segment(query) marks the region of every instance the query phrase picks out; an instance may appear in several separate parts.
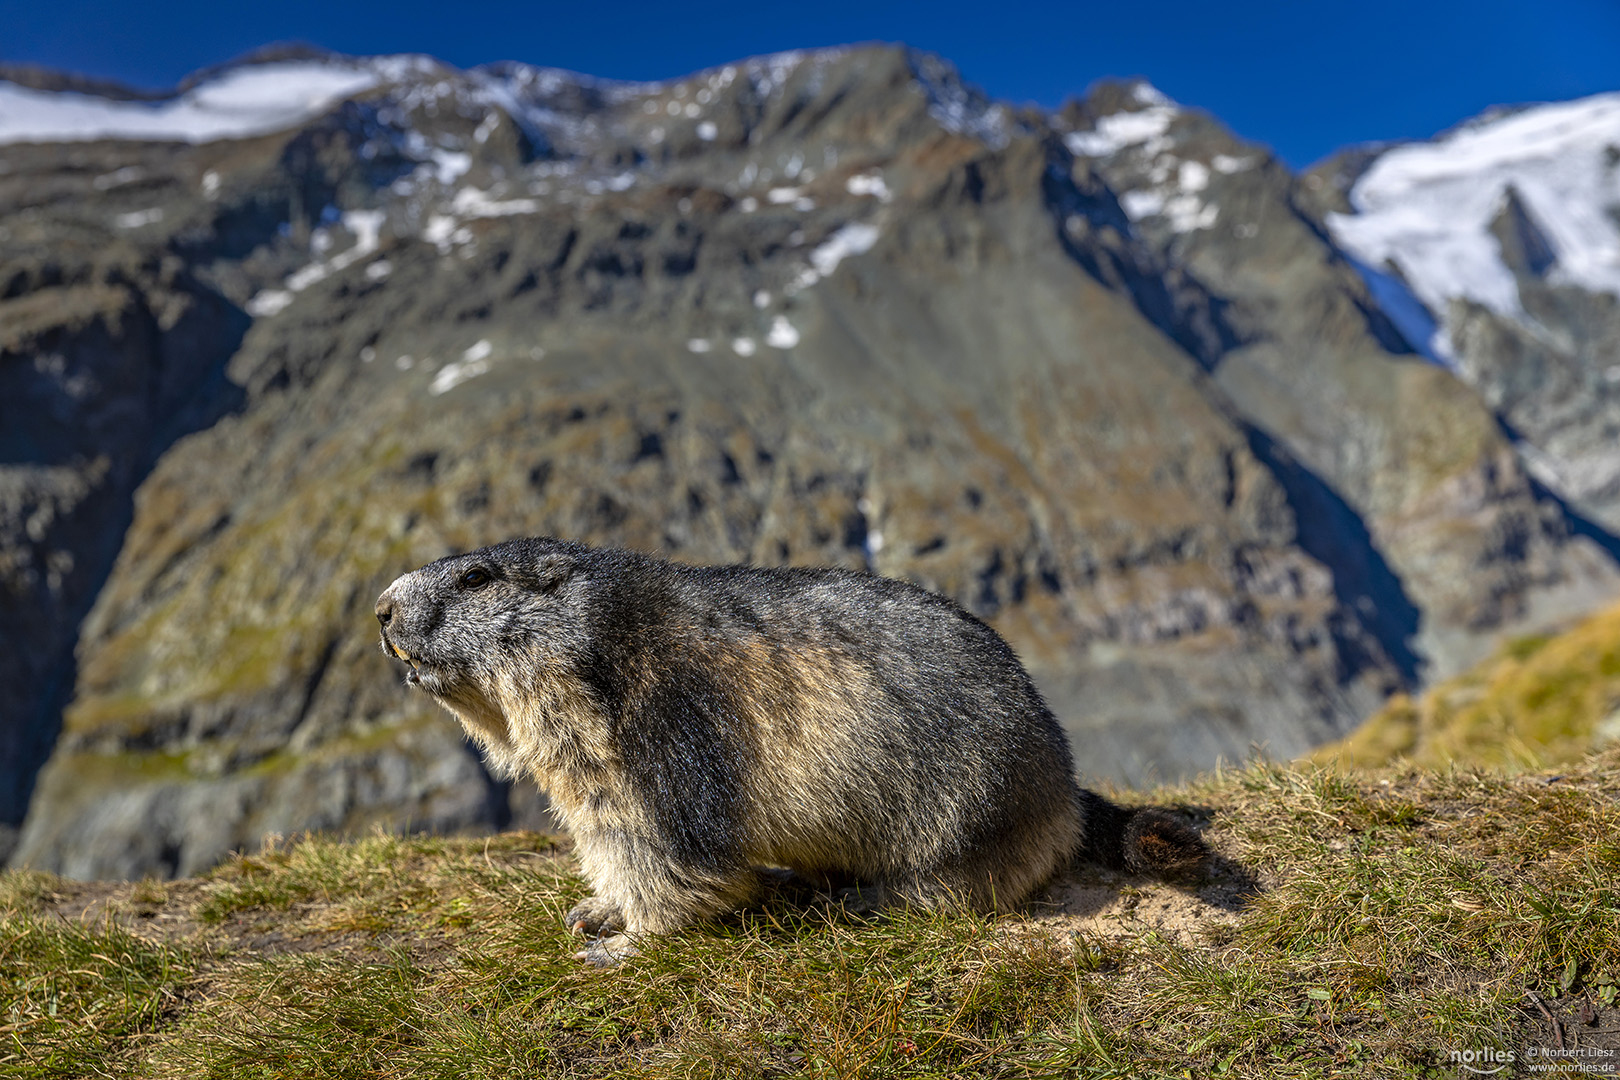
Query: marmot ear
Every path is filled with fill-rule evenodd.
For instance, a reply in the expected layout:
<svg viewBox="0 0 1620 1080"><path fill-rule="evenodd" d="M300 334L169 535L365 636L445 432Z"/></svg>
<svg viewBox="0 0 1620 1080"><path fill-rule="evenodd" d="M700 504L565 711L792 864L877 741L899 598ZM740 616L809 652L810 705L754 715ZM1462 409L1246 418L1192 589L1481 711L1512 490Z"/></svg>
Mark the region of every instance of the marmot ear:
<svg viewBox="0 0 1620 1080"><path fill-rule="evenodd" d="M569 579L574 569L574 561L568 556L560 553L546 556L539 560L534 569L534 588L540 593L550 593Z"/></svg>

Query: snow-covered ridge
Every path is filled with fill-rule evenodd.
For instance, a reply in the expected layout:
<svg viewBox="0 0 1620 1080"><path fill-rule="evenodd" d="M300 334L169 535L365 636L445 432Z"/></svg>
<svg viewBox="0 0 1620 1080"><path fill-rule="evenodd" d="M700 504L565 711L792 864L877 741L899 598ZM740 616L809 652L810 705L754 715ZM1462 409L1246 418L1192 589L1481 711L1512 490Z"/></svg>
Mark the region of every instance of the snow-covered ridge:
<svg viewBox="0 0 1620 1080"><path fill-rule="evenodd" d="M226 68L173 97L155 100L118 100L85 93L34 90L0 80L0 143L84 141L108 139L202 142L256 136L291 128L325 113L341 102L381 87L398 87L399 104L407 108L460 92L479 104L501 106L518 121L537 130L548 122L564 122L546 103L574 89L611 104L657 90L656 84L623 83L516 63L502 63L460 72L426 56L406 54L358 58L341 56L247 64Z"/></svg>
<svg viewBox="0 0 1620 1080"><path fill-rule="evenodd" d="M929 100L929 114L942 126L953 133L976 138L995 149L1003 148L1020 126L1006 106L990 99L976 88L964 83L954 67L934 55L913 50L907 56L917 85Z"/></svg>
<svg viewBox="0 0 1620 1080"><path fill-rule="evenodd" d="M1176 155L1176 140L1169 132L1183 112L1177 103L1150 84L1139 80L1131 89L1131 98L1139 108L1125 109L1096 118L1091 129L1065 133L1064 143L1075 156L1103 158L1126 154L1143 168L1134 185L1119 192L1120 207L1132 222L1159 218L1172 232L1182 234L1213 228L1220 217L1220 207L1207 194L1213 172L1225 177L1252 167L1254 159L1217 154L1210 164Z"/></svg>
<svg viewBox="0 0 1620 1080"><path fill-rule="evenodd" d="M1354 214L1329 216L1328 224L1340 246L1375 269L1393 265L1418 297L1443 322L1450 299L1466 298L1512 318L1523 314L1517 284L1490 229L1512 189L1556 257L1547 275L1550 281L1620 295L1620 149L1620 92L1540 106L1474 121L1430 142L1401 146L1382 154L1349 192Z"/></svg>
<svg viewBox="0 0 1620 1080"><path fill-rule="evenodd" d="M233 68L173 98L154 102L115 100L81 93L38 91L0 81L0 144L118 139L199 142L255 136L291 127L321 114L337 102L373 88L384 79L386 68L380 63L321 60L267 63Z"/></svg>
<svg viewBox="0 0 1620 1080"><path fill-rule="evenodd" d="M216 70L174 96L127 101L85 92L36 90L0 80L0 143L87 141L109 139L203 142L257 136L296 127L359 95L376 94L393 111L453 109L499 108L540 145L587 143L611 120L598 115L638 101L648 110L655 104L696 123L698 138L714 142L720 127L706 112L724 88L741 78L758 99L778 94L792 78L803 77L813 92L824 70L852 50L835 47L760 56L663 82L623 82L509 61L460 70L424 55L353 57L339 55L245 63ZM1007 108L963 83L952 68L939 59L913 54L916 86L929 98L931 113L944 127L1000 147L1018 125ZM670 94L682 100L690 90L693 100L650 101Z"/></svg>

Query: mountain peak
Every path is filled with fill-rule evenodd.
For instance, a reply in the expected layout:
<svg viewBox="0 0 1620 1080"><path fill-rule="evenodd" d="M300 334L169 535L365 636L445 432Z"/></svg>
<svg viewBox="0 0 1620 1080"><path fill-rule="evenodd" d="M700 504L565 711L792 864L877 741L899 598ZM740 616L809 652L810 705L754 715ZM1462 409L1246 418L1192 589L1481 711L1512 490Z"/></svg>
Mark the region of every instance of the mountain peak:
<svg viewBox="0 0 1620 1080"><path fill-rule="evenodd" d="M1453 300L1466 300L1515 319L1523 314L1519 286L1491 228L1510 192L1521 216L1535 220L1549 250L1559 252L1552 279L1591 291L1620 295L1620 183L1617 179L1615 146L1620 145L1620 92L1566 102L1494 111L1456 127L1432 140L1393 146L1371 161L1348 192L1353 213L1327 216L1336 240L1360 259L1374 267L1395 266L1426 306L1443 320Z"/></svg>

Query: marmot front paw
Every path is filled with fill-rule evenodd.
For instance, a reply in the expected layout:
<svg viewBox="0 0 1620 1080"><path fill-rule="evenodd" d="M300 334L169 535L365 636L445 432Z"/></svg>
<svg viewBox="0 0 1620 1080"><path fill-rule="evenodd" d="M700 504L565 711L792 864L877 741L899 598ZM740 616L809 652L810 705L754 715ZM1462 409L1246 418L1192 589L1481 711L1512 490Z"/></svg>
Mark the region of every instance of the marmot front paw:
<svg viewBox="0 0 1620 1080"><path fill-rule="evenodd" d="M595 967L608 967L639 954L641 950L634 943L630 935L619 933L593 940L586 948L577 952L576 957Z"/></svg>
<svg viewBox="0 0 1620 1080"><path fill-rule="evenodd" d="M621 909L617 904L598 896L590 896L574 906L564 917L564 924L571 932L589 937L597 937L604 934L612 934L622 929L624 923Z"/></svg>

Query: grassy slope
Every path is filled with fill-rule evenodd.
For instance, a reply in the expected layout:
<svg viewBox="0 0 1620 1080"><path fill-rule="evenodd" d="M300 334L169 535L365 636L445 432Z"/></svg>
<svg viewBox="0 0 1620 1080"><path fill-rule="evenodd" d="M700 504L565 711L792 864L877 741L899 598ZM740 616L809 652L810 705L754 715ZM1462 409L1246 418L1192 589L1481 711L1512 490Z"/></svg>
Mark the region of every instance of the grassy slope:
<svg viewBox="0 0 1620 1080"><path fill-rule="evenodd" d="M1558 1019L1557 1038L1616 1045L1615 979L1620 972L1620 751L1552 777L1455 772L1365 776L1259 767L1157 794L1199 809L1226 865L1198 894L1090 873L1052 892L1053 904L1005 919L908 914L869 925L837 918L823 906L779 899L726 923L695 928L608 972L579 967L558 917L585 890L565 852L532 833L473 839L304 839L237 860L204 879L169 883L77 884L17 871L0 877L0 1075L17 1076L151 1075L161 1077L793 1076L858 1077L1093 1075L1446 1075L1447 1050L1552 1045L1555 1035L1535 1001Z"/></svg>
<svg viewBox="0 0 1620 1080"><path fill-rule="evenodd" d="M1620 735L1620 605L1586 618L1556 635L1528 637L1509 642L1492 657L1468 671L1429 689L1416 700L1400 694L1346 739L1317 753L1315 759L1364 767L1389 765L1398 760L1439 768L1454 760L1479 764L1538 767L1573 760Z"/></svg>

